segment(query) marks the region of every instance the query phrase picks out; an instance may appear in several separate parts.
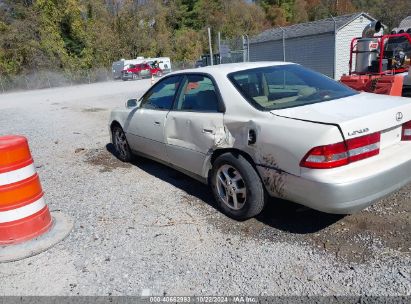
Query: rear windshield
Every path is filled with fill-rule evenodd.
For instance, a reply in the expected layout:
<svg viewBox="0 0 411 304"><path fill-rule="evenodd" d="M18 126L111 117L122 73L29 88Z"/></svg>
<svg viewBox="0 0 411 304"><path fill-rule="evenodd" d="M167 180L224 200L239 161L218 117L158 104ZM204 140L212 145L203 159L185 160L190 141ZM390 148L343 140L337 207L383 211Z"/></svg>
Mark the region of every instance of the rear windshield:
<svg viewBox="0 0 411 304"><path fill-rule="evenodd" d="M288 108L332 100L357 94L358 92L319 73L315 72L296 64L284 65L251 69L232 73L228 75L229 79L240 92L252 105L261 110L271 110Z"/></svg>

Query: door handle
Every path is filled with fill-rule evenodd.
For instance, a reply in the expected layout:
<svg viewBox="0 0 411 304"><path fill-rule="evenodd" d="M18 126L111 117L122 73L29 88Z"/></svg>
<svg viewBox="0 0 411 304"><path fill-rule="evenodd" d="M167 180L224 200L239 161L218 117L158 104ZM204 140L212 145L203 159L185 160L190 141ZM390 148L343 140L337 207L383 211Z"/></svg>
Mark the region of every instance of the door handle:
<svg viewBox="0 0 411 304"><path fill-rule="evenodd" d="M211 129L204 129L203 128L202 133L207 133L212 134L215 132Z"/></svg>
<svg viewBox="0 0 411 304"><path fill-rule="evenodd" d="M156 121L155 120L154 125L160 126L160 122Z"/></svg>

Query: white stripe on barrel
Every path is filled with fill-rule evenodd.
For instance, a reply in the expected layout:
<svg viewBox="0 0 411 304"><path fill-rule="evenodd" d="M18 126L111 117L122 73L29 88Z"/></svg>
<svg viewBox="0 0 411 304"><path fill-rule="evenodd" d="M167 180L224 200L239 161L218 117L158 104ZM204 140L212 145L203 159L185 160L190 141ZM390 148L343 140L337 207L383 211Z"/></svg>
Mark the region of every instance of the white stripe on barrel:
<svg viewBox="0 0 411 304"><path fill-rule="evenodd" d="M29 204L22 207L10 210L4 211L0 211L0 223L5 223L14 221L22 219L30 216L38 212L44 208L46 206L45 201L43 197L41 197L41 198Z"/></svg>
<svg viewBox="0 0 411 304"><path fill-rule="evenodd" d="M21 181L28 178L32 176L36 173L35 168L33 163L29 165L19 169L3 173L0 173L0 186L2 186L10 184Z"/></svg>

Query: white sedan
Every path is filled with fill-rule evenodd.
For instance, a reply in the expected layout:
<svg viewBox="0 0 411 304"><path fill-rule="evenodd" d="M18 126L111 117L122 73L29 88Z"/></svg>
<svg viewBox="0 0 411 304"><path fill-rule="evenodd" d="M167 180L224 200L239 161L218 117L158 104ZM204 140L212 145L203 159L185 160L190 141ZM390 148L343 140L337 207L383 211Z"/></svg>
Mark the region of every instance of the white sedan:
<svg viewBox="0 0 411 304"><path fill-rule="evenodd" d="M159 161L210 185L218 205L224 213L236 219L245 219L255 216L261 212L267 200L267 195L293 201L321 211L332 213L350 213L363 209L384 196L398 189L411 181L411 99L364 93L359 93L329 78L296 64L270 62L228 64L176 72L163 78L148 90L141 98L129 100L124 107L112 111L110 121L110 132L118 157L124 161L129 161L135 153Z"/></svg>

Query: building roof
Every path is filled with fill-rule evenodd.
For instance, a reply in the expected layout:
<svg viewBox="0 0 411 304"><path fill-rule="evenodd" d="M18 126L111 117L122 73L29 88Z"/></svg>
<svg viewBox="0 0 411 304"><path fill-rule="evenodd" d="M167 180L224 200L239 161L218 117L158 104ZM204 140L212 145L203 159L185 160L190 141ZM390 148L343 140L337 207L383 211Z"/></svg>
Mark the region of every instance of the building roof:
<svg viewBox="0 0 411 304"><path fill-rule="evenodd" d="M315 21L297 24L289 26L283 27L285 36L285 38L293 38L320 34L334 32L334 22L332 18L328 18L320 20ZM256 43L274 40L282 39L283 31L280 27L275 27L267 30L256 36L250 39L250 43ZM334 17L336 25L336 30L338 31L360 16L363 16L371 21L375 21L376 19L367 14L363 12L357 13L338 16Z"/></svg>

